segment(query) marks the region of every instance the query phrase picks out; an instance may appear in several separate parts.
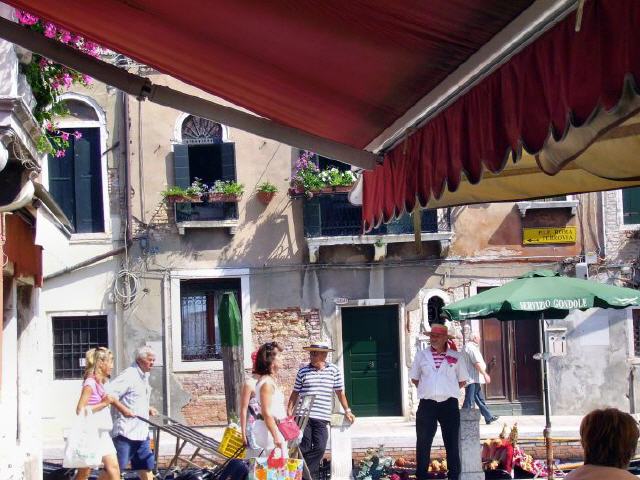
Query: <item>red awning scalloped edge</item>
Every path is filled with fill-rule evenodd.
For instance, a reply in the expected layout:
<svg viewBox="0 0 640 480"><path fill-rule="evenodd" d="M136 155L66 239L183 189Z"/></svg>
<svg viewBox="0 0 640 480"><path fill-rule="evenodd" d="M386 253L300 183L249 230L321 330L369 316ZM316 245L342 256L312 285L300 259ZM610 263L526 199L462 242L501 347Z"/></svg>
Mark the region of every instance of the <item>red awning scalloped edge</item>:
<svg viewBox="0 0 640 480"><path fill-rule="evenodd" d="M430 198L439 198L445 189L456 191L463 174L473 183L480 181L484 168L496 173L502 170L510 157L519 158L523 148L531 154L538 154L550 143L561 142L572 128L588 124L603 111L612 112L619 108L626 87L638 96L640 73L640 3L636 0L599 0L585 2L580 32L575 31L575 13L570 15L457 100L448 108L409 136L385 155L384 163L371 172L364 172L363 197L363 222L365 231L413 209L417 201L424 207ZM540 165L547 173L554 174L584 149L585 143L572 153L566 153L565 162L554 158L555 168L547 169ZM612 121L618 123L637 111L627 111L622 115L611 115ZM589 139L589 143L610 128L600 125L600 130Z"/></svg>

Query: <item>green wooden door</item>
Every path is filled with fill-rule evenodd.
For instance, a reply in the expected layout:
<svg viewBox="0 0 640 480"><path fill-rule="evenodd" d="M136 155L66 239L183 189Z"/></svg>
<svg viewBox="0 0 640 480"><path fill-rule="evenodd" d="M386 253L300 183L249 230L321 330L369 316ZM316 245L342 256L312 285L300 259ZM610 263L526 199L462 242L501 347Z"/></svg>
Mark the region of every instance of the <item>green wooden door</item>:
<svg viewBox="0 0 640 480"><path fill-rule="evenodd" d="M342 307L342 335L344 354L345 390L351 406L356 416L398 416L402 414L401 396L398 306L382 306L380 307Z"/></svg>

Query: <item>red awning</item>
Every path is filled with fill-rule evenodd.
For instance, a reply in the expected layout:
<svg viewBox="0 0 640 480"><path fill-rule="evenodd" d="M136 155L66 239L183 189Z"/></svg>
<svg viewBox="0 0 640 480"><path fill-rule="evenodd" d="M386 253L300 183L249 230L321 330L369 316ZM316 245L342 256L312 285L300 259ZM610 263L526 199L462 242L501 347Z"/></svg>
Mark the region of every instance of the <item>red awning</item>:
<svg viewBox="0 0 640 480"><path fill-rule="evenodd" d="M535 9L547 8L557 16L578 3L564 0L546 3L529 0L400 0L393 2L282 0L263 2L248 0L202 2L194 0L104 0L98 1L66 0L63 7L48 0L7 0L11 4L41 16L112 49L281 124L360 149L380 145L397 134L395 123L419 125L405 140L386 153L383 165L365 175L363 191L363 218L366 229L414 207L417 199L424 207L430 198L439 198L446 187L454 191L463 179L473 183L480 181L483 171L500 172L510 157L518 161L522 148L537 155L539 168L553 175L599 136L640 109L635 89L640 67L640 3L636 0L586 0L580 33L575 33L576 15L571 14L491 74L478 70L481 81L448 107L423 126L411 120L419 106L463 70L490 44ZM613 179L605 188L616 188L615 180L629 180L612 163L611 175L583 167L587 175ZM515 43L527 44L526 34ZM552 195L554 191L541 191L538 196Z"/></svg>
<svg viewBox="0 0 640 480"><path fill-rule="evenodd" d="M65 0L64 5L50 0L9 0L8 3L36 14L94 40L102 45L277 122L359 148L364 147L531 4L533 0L406 0L398 1L322 0L217 1L183 0Z"/></svg>
<svg viewBox="0 0 640 480"><path fill-rule="evenodd" d="M550 175L556 174L602 134L640 111L639 93L640 69L640 2L633 0L601 1L586 2L580 32L575 32L576 14L572 14L489 76L440 114L386 154L384 164L364 174L363 199L363 221L366 229L413 209L417 199L423 207L433 198L438 199L446 189L456 191L464 175L471 184L480 181L485 169L495 173L503 169L509 159L519 160L522 150L535 155L539 168ZM592 165L591 173L603 179L638 180L637 173L632 177L621 176L616 168L616 159L603 157L599 165ZM553 194L540 190L538 197ZM573 149L563 147L573 142ZM574 133L574 138L568 142L567 138Z"/></svg>

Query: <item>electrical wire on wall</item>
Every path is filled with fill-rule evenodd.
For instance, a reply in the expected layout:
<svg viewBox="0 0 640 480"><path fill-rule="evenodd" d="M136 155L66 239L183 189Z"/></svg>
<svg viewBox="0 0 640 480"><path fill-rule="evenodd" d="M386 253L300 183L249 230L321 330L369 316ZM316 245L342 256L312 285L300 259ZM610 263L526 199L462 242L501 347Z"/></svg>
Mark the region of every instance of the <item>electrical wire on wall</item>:
<svg viewBox="0 0 640 480"><path fill-rule="evenodd" d="M133 271L130 266L130 261L128 249L128 242L125 241L125 255L122 267L115 277L112 292L113 290L113 295L117 302L121 304L124 309L127 309L131 307L135 301L139 290L140 282L139 274Z"/></svg>

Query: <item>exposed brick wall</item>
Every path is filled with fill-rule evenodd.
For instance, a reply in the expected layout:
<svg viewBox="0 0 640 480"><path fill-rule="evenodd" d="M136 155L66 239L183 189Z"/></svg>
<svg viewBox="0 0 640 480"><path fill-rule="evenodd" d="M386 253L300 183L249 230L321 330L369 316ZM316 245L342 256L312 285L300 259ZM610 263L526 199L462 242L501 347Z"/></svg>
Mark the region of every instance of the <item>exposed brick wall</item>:
<svg viewBox="0 0 640 480"><path fill-rule="evenodd" d="M277 341L284 346L282 369L279 374L279 379L286 396L290 393L299 367L308 360L308 353L301 349L311 340L320 339L321 321L317 310L303 312L299 307L254 312L252 325L254 348L268 341ZM176 374L176 378L191 397L189 401L181 410L187 424L196 426L213 425L222 425L226 423L226 411L223 372L210 370L197 373Z"/></svg>
<svg viewBox="0 0 640 480"><path fill-rule="evenodd" d="M253 314L253 336L255 348L269 341L277 341L284 346L282 368L279 374L279 380L286 396L290 393L294 383L296 374L300 366L308 362L309 354L302 349L311 341L318 341L321 337L321 322L318 310L303 311L298 307L260 311Z"/></svg>
<svg viewBox="0 0 640 480"><path fill-rule="evenodd" d="M609 191L603 193L604 197L604 219L606 234L606 239L607 257L611 263L632 263L638 259L638 252L640 252L640 232L636 230L629 230L624 228L620 221L622 216L619 210L620 205L618 201L620 193L619 191Z"/></svg>
<svg viewBox="0 0 640 480"><path fill-rule="evenodd" d="M176 374L176 377L186 392L191 395L191 399L182 409L182 413L188 425L220 425L226 423L226 410L224 390L223 371L216 371L210 370L197 373Z"/></svg>

